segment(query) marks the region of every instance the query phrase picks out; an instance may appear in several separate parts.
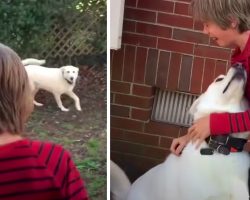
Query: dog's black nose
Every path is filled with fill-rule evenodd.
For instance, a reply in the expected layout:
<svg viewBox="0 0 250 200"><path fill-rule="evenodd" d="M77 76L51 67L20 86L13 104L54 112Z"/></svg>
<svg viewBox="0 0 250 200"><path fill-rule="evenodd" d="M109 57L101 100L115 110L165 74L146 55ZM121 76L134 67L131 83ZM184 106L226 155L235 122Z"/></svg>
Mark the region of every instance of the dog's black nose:
<svg viewBox="0 0 250 200"><path fill-rule="evenodd" d="M70 77L70 80L73 81L73 77Z"/></svg>
<svg viewBox="0 0 250 200"><path fill-rule="evenodd" d="M244 66L243 63L236 63L231 67L234 67L235 71L234 76L233 75L232 79L246 79L246 71Z"/></svg>
<svg viewBox="0 0 250 200"><path fill-rule="evenodd" d="M232 67L236 69L235 73L235 77L236 75L240 75L244 77L245 77L245 73L246 75L245 71L246 71L244 66L243 63L238 62L232 65Z"/></svg>
<svg viewBox="0 0 250 200"><path fill-rule="evenodd" d="M236 68L238 70L245 70L244 65L243 67L243 63L238 62L232 65L232 67Z"/></svg>

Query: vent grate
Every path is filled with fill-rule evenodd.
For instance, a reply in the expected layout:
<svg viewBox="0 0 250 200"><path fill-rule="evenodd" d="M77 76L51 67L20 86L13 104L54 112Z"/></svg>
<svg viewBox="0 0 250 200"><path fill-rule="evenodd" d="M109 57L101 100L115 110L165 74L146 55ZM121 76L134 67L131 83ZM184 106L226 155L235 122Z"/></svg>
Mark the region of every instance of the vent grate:
<svg viewBox="0 0 250 200"><path fill-rule="evenodd" d="M159 89L157 89L154 101L153 110L151 118L152 120L157 121L184 126L188 127L189 126L191 125L193 119L192 119L191 115L189 115L188 111L192 104L197 98L199 96L190 94L172 91L167 91Z"/></svg>

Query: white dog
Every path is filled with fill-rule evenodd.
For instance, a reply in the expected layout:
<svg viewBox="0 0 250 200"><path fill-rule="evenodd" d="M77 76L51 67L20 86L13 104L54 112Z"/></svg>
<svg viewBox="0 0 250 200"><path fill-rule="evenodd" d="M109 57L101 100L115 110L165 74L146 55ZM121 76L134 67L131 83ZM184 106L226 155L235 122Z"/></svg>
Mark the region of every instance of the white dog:
<svg viewBox="0 0 250 200"><path fill-rule="evenodd" d="M128 192L130 188L131 184L129 180L123 170L115 163L111 160L110 161L110 188L111 192L112 200L126 200L127 198Z"/></svg>
<svg viewBox="0 0 250 200"><path fill-rule="evenodd" d="M61 98L61 94L65 94L71 97L75 102L75 106L78 111L81 111L80 101L78 96L73 92L78 74L79 69L73 66L65 66L58 68L48 68L39 65L45 64L45 60L39 60L30 58L28 59L22 60L23 66L24 64L28 75L33 93L34 97L36 93L37 93L39 89L43 89L53 93L58 106L62 111L67 111L70 109L65 108L62 103ZM34 104L38 106L42 106L44 104L39 103L34 100Z"/></svg>
<svg viewBox="0 0 250 200"><path fill-rule="evenodd" d="M248 171L250 164L248 152L237 152L226 155L214 151L212 155L201 155L200 150L205 148L209 150L207 142L203 142L200 149L195 149L196 145L190 142L184 149L181 156L169 155L165 162L151 169L132 184L129 194L128 200L249 200L248 187ZM240 112L246 110L248 107L245 100L243 99L244 87L246 80L246 73L243 68L237 67L229 70L226 76L220 76L208 87L207 91L198 98L193 104L190 110L195 120L212 112ZM231 134L234 137L247 138L249 133Z"/></svg>

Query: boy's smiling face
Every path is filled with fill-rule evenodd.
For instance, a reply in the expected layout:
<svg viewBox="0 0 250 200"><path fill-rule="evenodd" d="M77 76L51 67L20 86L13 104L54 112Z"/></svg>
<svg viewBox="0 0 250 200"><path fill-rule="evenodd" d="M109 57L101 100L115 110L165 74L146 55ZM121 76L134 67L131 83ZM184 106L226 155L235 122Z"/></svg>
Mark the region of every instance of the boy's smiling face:
<svg viewBox="0 0 250 200"><path fill-rule="evenodd" d="M223 29L216 24L216 23L209 21L203 23L203 33L207 34L210 38L216 42L219 46L224 47L234 47L237 45L236 40L235 40L240 33L239 33L237 29L232 27L225 29Z"/></svg>

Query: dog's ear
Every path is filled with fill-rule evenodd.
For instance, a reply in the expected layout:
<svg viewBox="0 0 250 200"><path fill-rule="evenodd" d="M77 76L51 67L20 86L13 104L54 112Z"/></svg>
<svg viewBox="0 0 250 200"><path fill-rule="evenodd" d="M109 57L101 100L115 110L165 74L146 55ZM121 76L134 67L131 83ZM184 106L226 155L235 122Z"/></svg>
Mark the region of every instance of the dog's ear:
<svg viewBox="0 0 250 200"><path fill-rule="evenodd" d="M193 117L194 115L197 111L197 106L199 105L201 97L203 96L201 95L192 103L191 108L190 106L188 113L189 111L189 115L190 113Z"/></svg>
<svg viewBox="0 0 250 200"><path fill-rule="evenodd" d="M65 68L65 66L61 67L60 67L62 74L64 74Z"/></svg>

